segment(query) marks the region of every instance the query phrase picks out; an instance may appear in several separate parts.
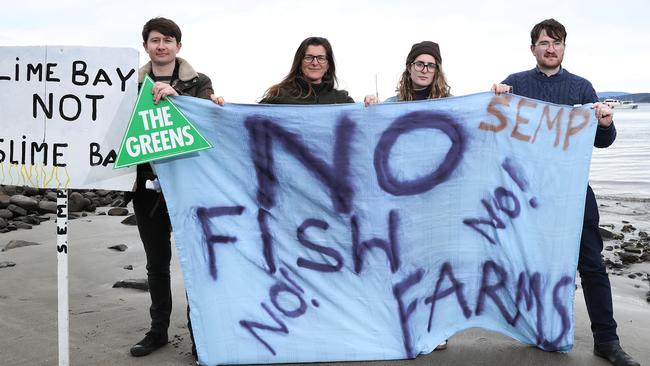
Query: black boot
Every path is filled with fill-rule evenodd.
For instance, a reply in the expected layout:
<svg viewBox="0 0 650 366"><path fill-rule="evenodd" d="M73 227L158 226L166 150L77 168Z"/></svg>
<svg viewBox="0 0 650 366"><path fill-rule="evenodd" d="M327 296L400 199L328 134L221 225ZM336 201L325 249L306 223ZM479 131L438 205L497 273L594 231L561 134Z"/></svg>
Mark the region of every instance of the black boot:
<svg viewBox="0 0 650 366"><path fill-rule="evenodd" d="M604 343L594 343L594 354L599 357L605 358L606 359L616 366L640 366L640 364L636 361L622 349L618 340Z"/></svg>
<svg viewBox="0 0 650 366"><path fill-rule="evenodd" d="M168 339L167 334L156 333L149 331L144 338L130 349L131 356L138 357L145 356L162 347L168 343Z"/></svg>

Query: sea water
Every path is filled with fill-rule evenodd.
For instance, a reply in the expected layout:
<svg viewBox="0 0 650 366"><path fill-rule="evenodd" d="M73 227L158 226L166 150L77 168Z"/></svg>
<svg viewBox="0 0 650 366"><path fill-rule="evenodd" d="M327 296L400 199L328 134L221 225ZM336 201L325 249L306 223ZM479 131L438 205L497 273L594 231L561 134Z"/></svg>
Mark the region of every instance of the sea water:
<svg viewBox="0 0 650 366"><path fill-rule="evenodd" d="M594 148L591 165L590 176L590 183L596 195L627 200L650 200L650 103L640 103L638 109L614 109L614 121L617 131L617 137L615 141L610 147L602 149Z"/></svg>

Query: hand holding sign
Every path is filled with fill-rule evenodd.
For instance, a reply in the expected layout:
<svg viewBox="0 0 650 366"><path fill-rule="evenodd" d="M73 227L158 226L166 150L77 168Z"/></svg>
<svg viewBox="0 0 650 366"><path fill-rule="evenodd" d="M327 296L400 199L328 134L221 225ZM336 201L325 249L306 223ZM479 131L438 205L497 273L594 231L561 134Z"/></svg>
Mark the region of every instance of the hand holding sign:
<svg viewBox="0 0 650 366"><path fill-rule="evenodd" d="M161 83L154 83L150 77L146 76L142 86L127 130L122 142L118 155L115 168L123 167L211 148L212 146L177 108L170 100L161 97L170 95L168 89L174 89L167 84ZM167 87L163 87L157 84L163 84ZM149 96L153 92L153 99Z"/></svg>

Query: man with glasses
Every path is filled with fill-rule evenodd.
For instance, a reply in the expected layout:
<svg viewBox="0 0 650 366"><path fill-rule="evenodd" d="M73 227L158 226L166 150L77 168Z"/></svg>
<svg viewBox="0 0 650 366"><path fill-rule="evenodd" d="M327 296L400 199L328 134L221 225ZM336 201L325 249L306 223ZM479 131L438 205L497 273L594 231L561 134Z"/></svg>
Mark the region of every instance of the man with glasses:
<svg viewBox="0 0 650 366"><path fill-rule="evenodd" d="M500 84L493 85L492 90L498 94L510 92L519 95L558 104L571 105L594 103L593 107L598 121L598 125L594 145L599 148L606 148L614 142L616 135L616 130L613 123L613 112L609 107L598 102L598 98L592 85L589 81L571 73L561 66L566 45L566 30L562 24L553 19L547 19L534 26L531 32L531 52L538 62L534 69L510 75ZM594 354L608 360L615 366L639 366L639 364L621 348L616 330L617 325L613 317L613 311L611 289L605 266L601 257L603 243L599 230L599 215L596 200L592 189L588 185L580 246L578 267L594 340Z"/></svg>

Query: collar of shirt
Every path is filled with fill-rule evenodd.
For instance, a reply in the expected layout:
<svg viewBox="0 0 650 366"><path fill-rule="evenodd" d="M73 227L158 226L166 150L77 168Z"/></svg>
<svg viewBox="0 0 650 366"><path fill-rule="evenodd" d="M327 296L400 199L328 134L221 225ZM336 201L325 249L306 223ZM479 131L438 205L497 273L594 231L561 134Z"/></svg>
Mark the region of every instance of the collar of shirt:
<svg viewBox="0 0 650 366"><path fill-rule="evenodd" d="M548 76L540 70L538 66L536 64L535 68L536 72L541 75L545 77L556 77L561 75L564 73L564 69L560 66L560 68L558 72L552 75Z"/></svg>

